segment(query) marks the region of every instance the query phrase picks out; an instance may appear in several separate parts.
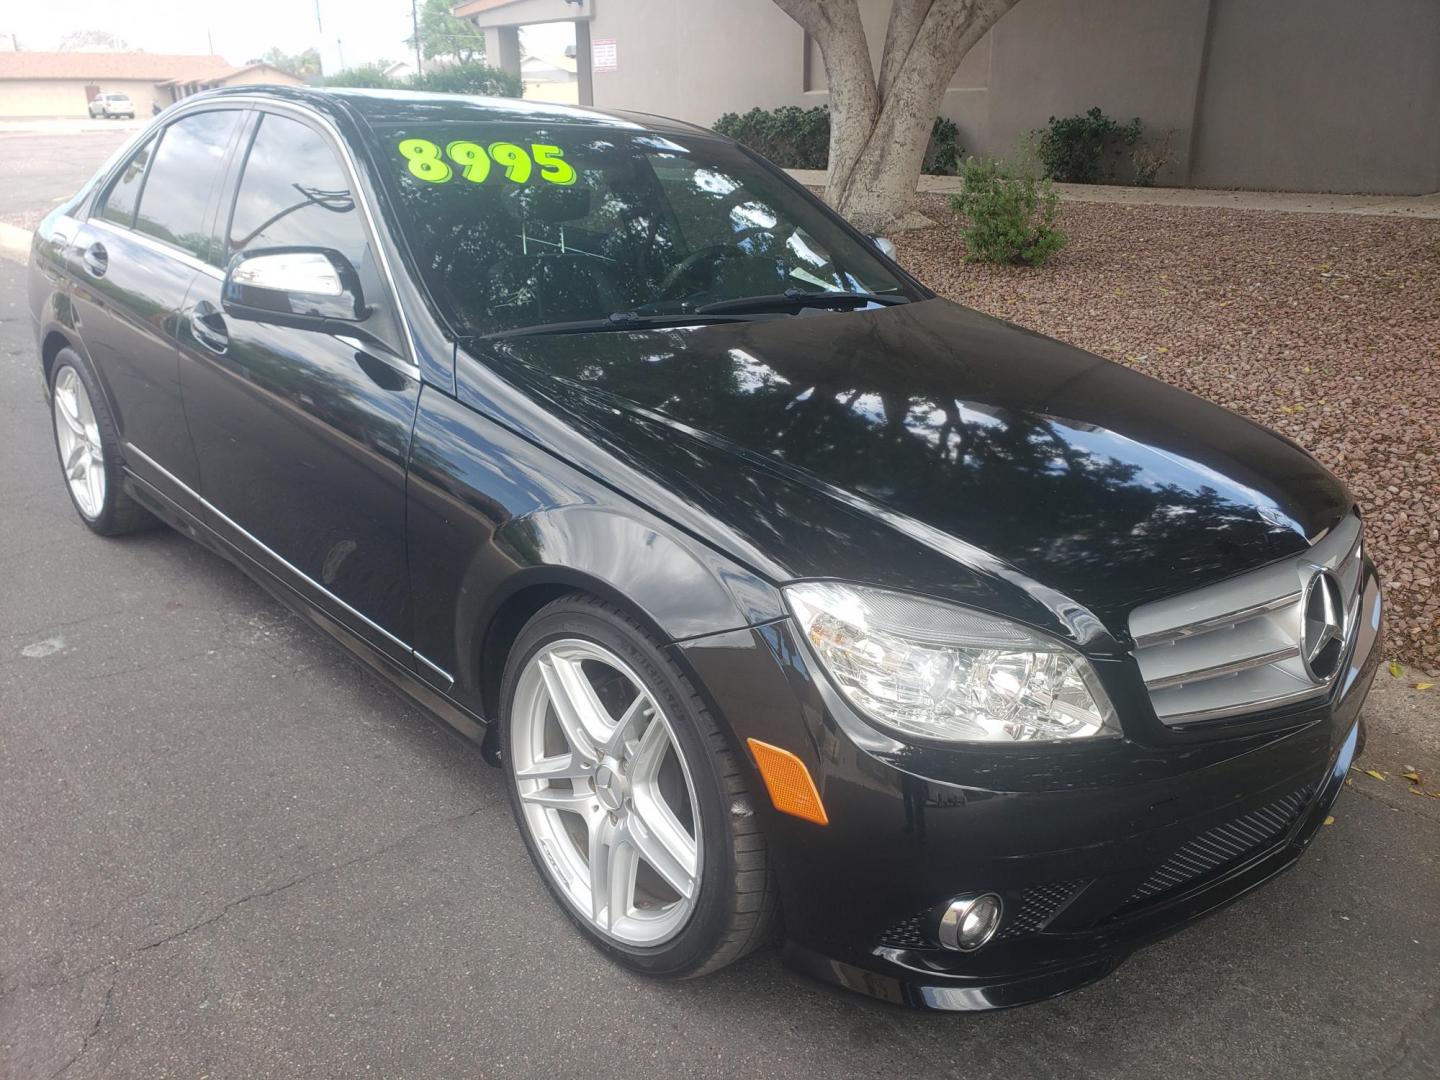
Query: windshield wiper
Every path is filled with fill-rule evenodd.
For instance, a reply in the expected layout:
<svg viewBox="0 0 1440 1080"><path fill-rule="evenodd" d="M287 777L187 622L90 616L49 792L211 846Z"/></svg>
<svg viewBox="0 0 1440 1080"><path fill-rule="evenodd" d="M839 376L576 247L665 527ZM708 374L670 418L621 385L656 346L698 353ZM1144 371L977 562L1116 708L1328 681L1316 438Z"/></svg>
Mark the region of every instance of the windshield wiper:
<svg viewBox="0 0 1440 1080"><path fill-rule="evenodd" d="M659 314L643 314L635 312L617 312L602 318L529 325L483 335L480 340L488 340L556 334L619 331L644 328L658 328L747 321L743 314L728 315L721 313L710 314L702 311L691 311Z"/></svg>
<svg viewBox="0 0 1440 1080"><path fill-rule="evenodd" d="M762 311L777 308L859 306L872 303L888 306L907 303L908 299L902 296L850 291L834 291L812 292L791 288L782 293L758 295L708 303L692 309L697 314Z"/></svg>

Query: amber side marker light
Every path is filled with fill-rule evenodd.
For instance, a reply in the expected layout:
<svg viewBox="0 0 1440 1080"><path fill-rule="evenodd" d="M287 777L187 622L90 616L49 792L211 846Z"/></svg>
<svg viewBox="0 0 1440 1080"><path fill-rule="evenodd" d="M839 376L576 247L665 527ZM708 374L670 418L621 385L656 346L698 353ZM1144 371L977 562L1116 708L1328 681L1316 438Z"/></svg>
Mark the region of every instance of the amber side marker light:
<svg viewBox="0 0 1440 1080"><path fill-rule="evenodd" d="M767 788L773 805L778 811L821 825L828 825L828 817L813 780L804 763L792 752L750 737L747 743Z"/></svg>

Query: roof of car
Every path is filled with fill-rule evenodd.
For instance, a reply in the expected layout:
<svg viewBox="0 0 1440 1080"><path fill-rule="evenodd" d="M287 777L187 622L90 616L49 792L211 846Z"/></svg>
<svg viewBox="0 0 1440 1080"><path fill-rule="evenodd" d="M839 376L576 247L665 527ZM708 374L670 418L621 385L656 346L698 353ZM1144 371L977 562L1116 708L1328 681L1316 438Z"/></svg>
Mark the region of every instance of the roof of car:
<svg viewBox="0 0 1440 1080"><path fill-rule="evenodd" d="M502 121L576 125L616 128L636 128L658 133L687 135L712 134L702 127L675 120L637 112L606 110L515 99L413 91L275 86L240 86L211 91L204 96L258 95L315 107L327 112L346 111L371 124Z"/></svg>

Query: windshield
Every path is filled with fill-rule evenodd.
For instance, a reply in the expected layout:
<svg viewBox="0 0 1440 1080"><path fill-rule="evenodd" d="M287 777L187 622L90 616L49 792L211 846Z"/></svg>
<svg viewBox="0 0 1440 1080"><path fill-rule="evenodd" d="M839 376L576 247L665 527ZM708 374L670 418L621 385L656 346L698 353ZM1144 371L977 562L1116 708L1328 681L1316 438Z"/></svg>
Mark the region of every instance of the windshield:
<svg viewBox="0 0 1440 1080"><path fill-rule="evenodd" d="M674 138L634 129L451 122L381 127L378 147L385 173L401 210L401 226L433 296L461 331L477 335L617 317L677 315L752 297L784 309L787 297L832 293L875 295L893 302L910 294L867 244L850 235L819 205L730 144L706 138Z"/></svg>

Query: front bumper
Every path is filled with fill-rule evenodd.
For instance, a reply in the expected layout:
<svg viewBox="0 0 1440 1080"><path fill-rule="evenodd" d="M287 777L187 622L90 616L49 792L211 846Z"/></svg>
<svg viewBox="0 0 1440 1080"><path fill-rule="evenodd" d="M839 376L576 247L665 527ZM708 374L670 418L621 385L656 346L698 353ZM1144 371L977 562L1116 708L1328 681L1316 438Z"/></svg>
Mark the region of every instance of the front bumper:
<svg viewBox="0 0 1440 1080"><path fill-rule="evenodd" d="M753 737L791 749L805 760L825 803L831 824L822 828L761 806L787 916L787 959L811 974L889 1001L934 1009L965 1010L1012 1006L1066 992L1109 973L1133 951L1232 901L1292 865L1319 829L1342 787L1357 745L1359 712L1380 658L1380 590L1372 564L1365 564L1361 618L1347 664L1322 703L1187 732L1166 729L1156 721L1134 670L1114 663L1101 673L1125 727L1125 737L1099 745L938 749L899 744L852 713L798 641L788 620L677 646L740 741ZM956 894L996 892L1005 900L1005 919L993 942L968 955L939 948L932 936L941 910Z"/></svg>

